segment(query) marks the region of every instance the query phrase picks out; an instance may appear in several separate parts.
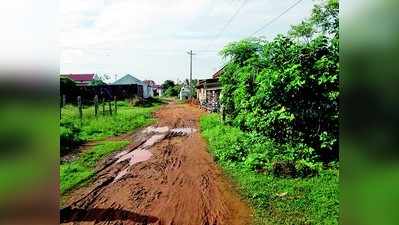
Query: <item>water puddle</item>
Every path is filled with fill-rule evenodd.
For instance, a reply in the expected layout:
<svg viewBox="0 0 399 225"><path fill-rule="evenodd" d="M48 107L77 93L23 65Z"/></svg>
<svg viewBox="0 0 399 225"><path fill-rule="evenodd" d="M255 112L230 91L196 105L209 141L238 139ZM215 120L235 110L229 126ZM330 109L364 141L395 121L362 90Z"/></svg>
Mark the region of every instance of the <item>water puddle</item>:
<svg viewBox="0 0 399 225"><path fill-rule="evenodd" d="M167 133L169 131L169 127L165 126L167 127L156 127L150 126L152 127L147 127L147 128L143 130L143 133L149 134L152 133Z"/></svg>
<svg viewBox="0 0 399 225"><path fill-rule="evenodd" d="M191 134L197 131L195 128L174 128L170 130L170 136L186 136Z"/></svg>
<svg viewBox="0 0 399 225"><path fill-rule="evenodd" d="M145 149L140 148L128 153L123 155L115 162L118 163L122 162L128 160L129 160L129 166L123 170L119 172L117 176L115 177L114 182L118 180L124 176L128 172L128 168L133 165L137 163L145 161L151 158L152 154L151 152Z"/></svg>
<svg viewBox="0 0 399 225"><path fill-rule="evenodd" d="M116 164L124 161L129 160L129 166L118 173L114 180L114 182L120 179L128 173L129 167L137 163L145 161L151 158L152 154L148 149L155 144L161 141L166 137L181 136L186 136L198 131L194 128L175 128L171 129L168 127L155 127L151 126L146 128L142 132L146 134L152 134L152 136L147 140L138 148L131 151L125 150L115 155L116 160L117 158Z"/></svg>
<svg viewBox="0 0 399 225"><path fill-rule="evenodd" d="M151 136L142 146L142 148L148 148L152 146L156 143L164 139L166 135L167 134L158 134Z"/></svg>

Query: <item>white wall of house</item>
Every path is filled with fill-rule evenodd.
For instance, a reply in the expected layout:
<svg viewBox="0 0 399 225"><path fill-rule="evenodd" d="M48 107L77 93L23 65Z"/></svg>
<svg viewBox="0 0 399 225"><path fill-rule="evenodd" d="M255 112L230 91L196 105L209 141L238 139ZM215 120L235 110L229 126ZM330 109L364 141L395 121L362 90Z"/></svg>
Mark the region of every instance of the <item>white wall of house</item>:
<svg viewBox="0 0 399 225"><path fill-rule="evenodd" d="M146 98L153 97L154 95L153 90L151 86L147 86L149 85L143 83L143 97Z"/></svg>

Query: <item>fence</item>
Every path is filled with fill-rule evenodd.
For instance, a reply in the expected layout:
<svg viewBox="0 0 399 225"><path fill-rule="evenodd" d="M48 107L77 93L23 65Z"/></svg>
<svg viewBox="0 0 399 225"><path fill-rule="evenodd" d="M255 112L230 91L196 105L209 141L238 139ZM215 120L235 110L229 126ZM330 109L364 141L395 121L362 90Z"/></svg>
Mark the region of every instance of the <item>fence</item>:
<svg viewBox="0 0 399 225"><path fill-rule="evenodd" d="M133 85L110 85L88 86L84 86L69 88L65 88L61 87L60 92L61 100L62 105L69 104L78 104L77 99L79 95L81 98L81 104L86 105L90 105L94 104L95 95L98 99L108 101L112 101L115 97L119 100L131 99L136 97L143 98L143 85L131 84Z"/></svg>
<svg viewBox="0 0 399 225"><path fill-rule="evenodd" d="M118 106L117 97L115 96L114 95L113 100L108 101L104 98L100 99L97 95L95 95L92 101L94 105L89 106L92 107L94 106L94 111L92 115L94 114L95 118L96 117L101 114L103 116L110 115L108 116L117 115L118 111ZM78 116L80 121L80 125L82 125L83 117L83 99L80 95L77 98L77 108ZM61 108L62 108L67 105L66 104L66 99L64 94L62 100L61 104ZM60 120L62 116L62 115L61 111L60 114ZM85 101L88 102L90 101Z"/></svg>

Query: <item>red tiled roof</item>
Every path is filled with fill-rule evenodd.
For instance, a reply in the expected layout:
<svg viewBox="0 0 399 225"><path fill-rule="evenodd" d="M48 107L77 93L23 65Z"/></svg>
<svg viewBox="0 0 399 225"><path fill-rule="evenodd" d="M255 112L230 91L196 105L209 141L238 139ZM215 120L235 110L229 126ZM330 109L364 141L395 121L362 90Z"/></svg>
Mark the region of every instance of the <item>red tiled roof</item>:
<svg viewBox="0 0 399 225"><path fill-rule="evenodd" d="M68 77L74 81L89 81L93 80L94 74L64 74L61 76L64 76Z"/></svg>

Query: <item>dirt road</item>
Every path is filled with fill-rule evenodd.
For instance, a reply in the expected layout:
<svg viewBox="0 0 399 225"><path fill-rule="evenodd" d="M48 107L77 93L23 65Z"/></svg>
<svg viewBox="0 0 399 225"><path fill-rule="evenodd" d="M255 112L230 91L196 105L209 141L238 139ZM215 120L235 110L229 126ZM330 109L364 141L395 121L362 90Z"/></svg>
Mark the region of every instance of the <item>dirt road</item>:
<svg viewBox="0 0 399 225"><path fill-rule="evenodd" d="M245 225L250 224L251 209L240 199L231 186L226 180L208 152L206 143L200 136L198 129L201 111L191 105L170 103L159 110L156 114L158 121L155 126L140 130L130 137L135 141L128 148L121 152L115 154L100 163L96 180L93 184L72 193L61 211L61 223L66 224L147 224L170 225Z"/></svg>

